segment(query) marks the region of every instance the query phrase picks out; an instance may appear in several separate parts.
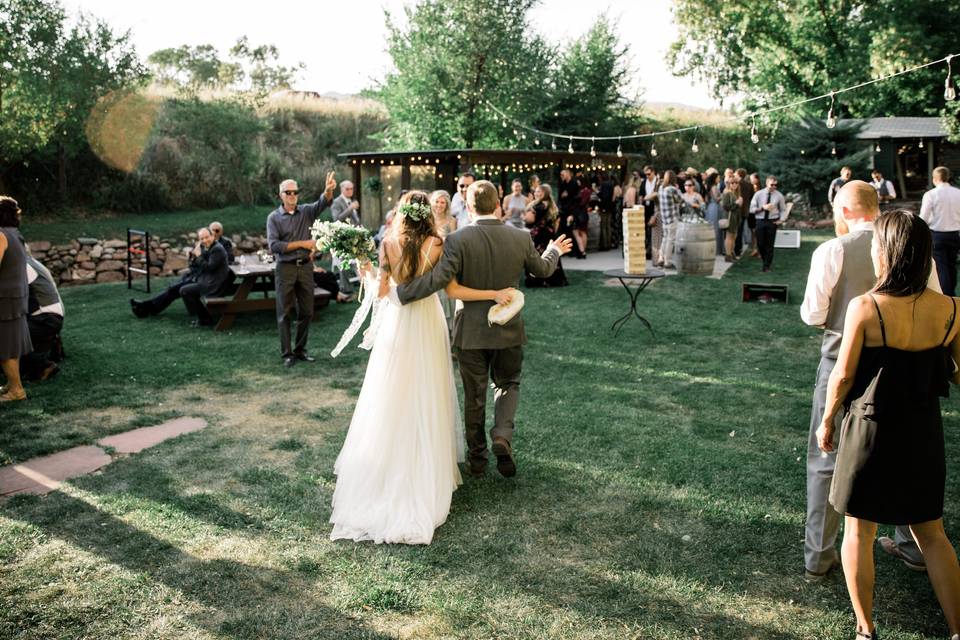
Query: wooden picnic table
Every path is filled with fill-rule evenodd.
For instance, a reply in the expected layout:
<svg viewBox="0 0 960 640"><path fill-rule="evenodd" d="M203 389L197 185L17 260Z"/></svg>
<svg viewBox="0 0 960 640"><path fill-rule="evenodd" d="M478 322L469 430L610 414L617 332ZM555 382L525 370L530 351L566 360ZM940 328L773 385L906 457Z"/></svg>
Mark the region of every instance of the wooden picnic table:
<svg viewBox="0 0 960 640"><path fill-rule="evenodd" d="M237 314L276 309L276 299L269 294L275 290L274 277L276 264L260 262L255 256L243 256L243 261L229 266L231 270L240 279L240 283L232 297L206 298L206 305L211 312L221 314L214 331L223 331L231 328L236 318ZM327 306L332 295L326 288L314 287L314 310ZM251 293L262 292L263 296L251 297Z"/></svg>

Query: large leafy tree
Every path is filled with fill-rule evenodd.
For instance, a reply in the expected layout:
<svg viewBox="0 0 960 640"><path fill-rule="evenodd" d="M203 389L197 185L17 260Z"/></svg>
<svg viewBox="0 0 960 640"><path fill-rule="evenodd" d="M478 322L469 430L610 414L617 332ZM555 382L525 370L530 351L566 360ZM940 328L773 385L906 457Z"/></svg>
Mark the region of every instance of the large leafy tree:
<svg viewBox="0 0 960 640"><path fill-rule="evenodd" d="M707 0L677 0L673 13L680 32L670 54L675 73L697 77L708 82L718 99L738 94L745 96L748 104L759 105L778 104L819 94L940 58L956 48L955 26L960 20L960 4L937 0L837 0L797 0L788 4L775 0L756 0L750 3L732 3ZM935 115L943 108L943 67L937 66L839 96L838 112L857 117ZM808 113L825 107L817 103L805 109Z"/></svg>
<svg viewBox="0 0 960 640"><path fill-rule="evenodd" d="M540 37L532 35L527 15L537 0L425 0L415 6L405 6L406 25L391 32L387 46L395 67L377 91L390 113L391 123L384 137L388 147L414 146L451 147L502 146L506 138L516 139L509 124L505 129L500 118L486 108L487 99L519 119L542 107L543 94L549 83L549 61L554 53ZM386 19L388 26L397 23L387 11Z"/></svg>
<svg viewBox="0 0 960 640"><path fill-rule="evenodd" d="M561 53L552 73L552 84L545 93L548 98L536 121L543 130L567 132L576 135L611 135L624 131L628 108L623 92L628 72L627 62L628 46L621 45L613 27L605 16L601 16L584 36L573 42Z"/></svg>
<svg viewBox="0 0 960 640"><path fill-rule="evenodd" d="M4 168L32 156L43 162L52 159L57 168L57 180L61 199L66 197L68 162L86 145L85 124L97 100L110 92L139 83L144 77L144 71L126 34L115 35L106 23L82 14L70 22L58 0L0 0L0 150Z"/></svg>

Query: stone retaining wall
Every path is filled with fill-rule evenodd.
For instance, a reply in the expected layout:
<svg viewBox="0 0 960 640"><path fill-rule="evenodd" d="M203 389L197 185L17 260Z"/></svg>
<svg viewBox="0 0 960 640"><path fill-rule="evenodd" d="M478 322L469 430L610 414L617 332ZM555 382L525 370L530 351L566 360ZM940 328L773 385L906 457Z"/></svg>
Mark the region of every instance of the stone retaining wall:
<svg viewBox="0 0 960 640"><path fill-rule="evenodd" d="M126 277L126 241L119 239L105 240L81 237L62 244L54 245L47 241L36 241L27 243L32 255L46 266L61 285L125 281ZM197 233L189 233L170 240L151 237L150 256L150 272L152 276L164 277L182 274L188 267L189 261L188 257L196 242ZM235 234L230 238L233 242L235 255L253 253L267 246L266 237ZM139 273L134 277L143 277Z"/></svg>

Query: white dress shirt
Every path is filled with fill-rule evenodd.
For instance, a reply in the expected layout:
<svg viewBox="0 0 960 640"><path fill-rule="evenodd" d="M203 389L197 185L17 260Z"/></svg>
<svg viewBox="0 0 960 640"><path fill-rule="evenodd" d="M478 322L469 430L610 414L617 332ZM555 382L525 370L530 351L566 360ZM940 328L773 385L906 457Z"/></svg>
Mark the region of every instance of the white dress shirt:
<svg viewBox="0 0 960 640"><path fill-rule="evenodd" d="M923 195L920 211L920 217L927 223L931 230L941 232L960 231L960 189L945 183L941 183Z"/></svg>
<svg viewBox="0 0 960 640"><path fill-rule="evenodd" d="M64 307L61 301L53 304L41 307L31 314L35 316L45 313L52 313L64 317ZM38 273L31 265L27 264L26 268L28 284L32 283L39 277Z"/></svg>
<svg viewBox="0 0 960 640"><path fill-rule="evenodd" d="M451 213L456 217L458 229L471 224L471 222L465 201L459 192L454 194L451 200Z"/></svg>
<svg viewBox="0 0 960 640"><path fill-rule="evenodd" d="M822 326L826 322L830 304L830 297L839 279L843 265L843 246L837 237L823 243L814 251L804 297L800 311L801 318L805 324L812 326ZM942 294L934 263L927 284L928 288ZM850 227L850 233L862 230L873 230L874 222L868 221Z"/></svg>
<svg viewBox="0 0 960 640"><path fill-rule="evenodd" d="M893 183L887 179L882 179L880 180L874 180L870 182L870 183L879 194L880 190L886 185L887 194L886 195L895 199L897 196Z"/></svg>

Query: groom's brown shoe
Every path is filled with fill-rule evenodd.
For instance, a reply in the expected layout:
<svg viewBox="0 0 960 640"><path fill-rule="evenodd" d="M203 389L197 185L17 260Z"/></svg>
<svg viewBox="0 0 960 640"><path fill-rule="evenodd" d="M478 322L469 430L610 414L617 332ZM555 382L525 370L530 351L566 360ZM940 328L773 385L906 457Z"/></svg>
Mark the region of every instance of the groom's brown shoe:
<svg viewBox="0 0 960 640"><path fill-rule="evenodd" d="M487 458L469 457L468 462L468 466L470 477L479 478L484 476L487 464Z"/></svg>
<svg viewBox="0 0 960 640"><path fill-rule="evenodd" d="M510 443L505 439L501 437L493 438L492 446L492 450L497 459L497 468L501 475L505 477L512 477L516 475L516 466L512 454L512 448Z"/></svg>

